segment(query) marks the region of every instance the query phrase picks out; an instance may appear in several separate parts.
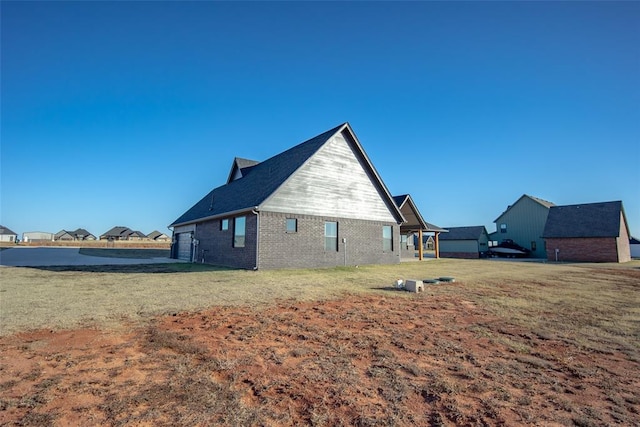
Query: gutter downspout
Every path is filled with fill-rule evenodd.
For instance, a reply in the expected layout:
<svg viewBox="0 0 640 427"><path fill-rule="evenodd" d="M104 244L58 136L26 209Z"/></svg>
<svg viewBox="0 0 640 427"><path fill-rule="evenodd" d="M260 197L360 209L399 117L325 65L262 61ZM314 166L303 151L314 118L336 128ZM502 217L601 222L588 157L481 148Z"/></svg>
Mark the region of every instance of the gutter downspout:
<svg viewBox="0 0 640 427"><path fill-rule="evenodd" d="M257 205L251 212L256 215L256 253L255 258L256 260L255 265L253 269L254 271L258 270L259 262L259 247L260 225L260 218L259 213Z"/></svg>

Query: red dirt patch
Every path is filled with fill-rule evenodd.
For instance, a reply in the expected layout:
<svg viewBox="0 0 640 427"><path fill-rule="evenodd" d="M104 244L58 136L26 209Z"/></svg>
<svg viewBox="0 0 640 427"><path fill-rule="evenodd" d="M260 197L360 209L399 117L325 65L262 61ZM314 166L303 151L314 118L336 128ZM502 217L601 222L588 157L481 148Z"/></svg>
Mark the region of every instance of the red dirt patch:
<svg viewBox="0 0 640 427"><path fill-rule="evenodd" d="M637 359L616 350L598 354L564 338L537 335L489 314L472 303L449 296L399 298L388 296L350 296L337 300L309 303L286 302L260 309L221 307L198 313L185 313L159 318L143 329L101 331L97 330L41 331L0 338L0 425L124 425L301 425L514 425L518 424L575 425L634 424L640 410L640 376Z"/></svg>

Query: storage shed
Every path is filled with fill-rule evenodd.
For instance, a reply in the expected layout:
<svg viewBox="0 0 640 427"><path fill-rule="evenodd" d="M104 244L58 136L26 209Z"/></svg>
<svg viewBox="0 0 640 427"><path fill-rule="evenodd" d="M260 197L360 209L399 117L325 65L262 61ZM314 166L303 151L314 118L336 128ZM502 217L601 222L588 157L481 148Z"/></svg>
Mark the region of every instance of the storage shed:
<svg viewBox="0 0 640 427"><path fill-rule="evenodd" d="M448 258L458 258L475 259L483 257L487 254L489 237L485 226L466 226L464 227L447 227L448 233L443 233L440 237L440 256Z"/></svg>

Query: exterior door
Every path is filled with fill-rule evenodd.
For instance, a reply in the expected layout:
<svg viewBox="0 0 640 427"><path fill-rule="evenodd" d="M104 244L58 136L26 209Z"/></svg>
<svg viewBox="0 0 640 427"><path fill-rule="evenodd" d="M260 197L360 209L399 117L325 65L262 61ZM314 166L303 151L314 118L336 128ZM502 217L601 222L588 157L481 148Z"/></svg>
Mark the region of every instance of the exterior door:
<svg viewBox="0 0 640 427"><path fill-rule="evenodd" d="M191 251L192 245L191 233L179 233L178 236L178 249L177 258L181 260L191 261L192 257Z"/></svg>

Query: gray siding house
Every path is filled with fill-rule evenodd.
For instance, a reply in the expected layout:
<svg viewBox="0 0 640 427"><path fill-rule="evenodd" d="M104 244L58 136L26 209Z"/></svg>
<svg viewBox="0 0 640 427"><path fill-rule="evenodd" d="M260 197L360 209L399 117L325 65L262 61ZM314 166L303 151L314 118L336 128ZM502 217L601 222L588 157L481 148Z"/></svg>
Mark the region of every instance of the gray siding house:
<svg viewBox="0 0 640 427"><path fill-rule="evenodd" d="M447 227L448 232L443 234L440 238L440 256L447 258L458 258L477 259L487 254L489 237L485 226L467 226L465 227Z"/></svg>
<svg viewBox="0 0 640 427"><path fill-rule="evenodd" d="M0 242L8 242L15 243L17 239L17 233L14 232L6 227L0 225Z"/></svg>
<svg viewBox="0 0 640 427"><path fill-rule="evenodd" d="M226 184L214 189L170 225L173 230L172 257L186 260L247 269L295 268L384 263L398 263L400 259L400 225L406 221L348 123L347 122L262 162L235 158Z"/></svg>
<svg viewBox="0 0 640 427"><path fill-rule="evenodd" d="M493 241L501 242L506 239L509 239L521 246L531 250L530 256L533 258L546 258L545 244L542 235L550 208L556 205L545 200L524 194L512 205L508 206L506 210L494 221L496 224L496 231L490 234L489 238Z"/></svg>
<svg viewBox="0 0 640 427"><path fill-rule="evenodd" d="M555 206L550 209L543 235L545 240L549 261L604 262L626 262L631 260L630 237L627 221L623 206L621 201L559 206Z"/></svg>

